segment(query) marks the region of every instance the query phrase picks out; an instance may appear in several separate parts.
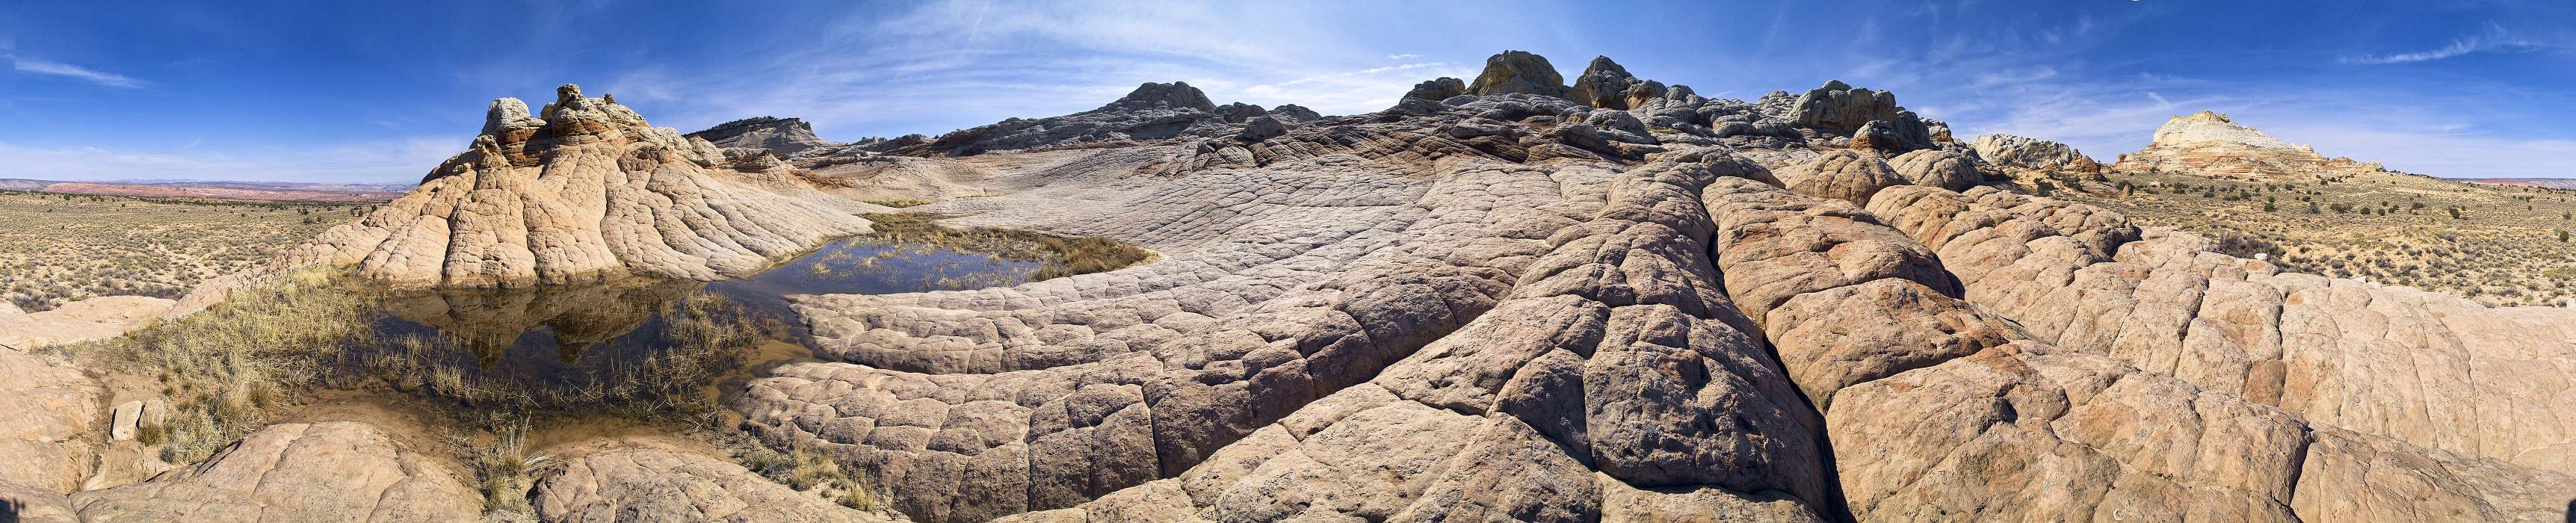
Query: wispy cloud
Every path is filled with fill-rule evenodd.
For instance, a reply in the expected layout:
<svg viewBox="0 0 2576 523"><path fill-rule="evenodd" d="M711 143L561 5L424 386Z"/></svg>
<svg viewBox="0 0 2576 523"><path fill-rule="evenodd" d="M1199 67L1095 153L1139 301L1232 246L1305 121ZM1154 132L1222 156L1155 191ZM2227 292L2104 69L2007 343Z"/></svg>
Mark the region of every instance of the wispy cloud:
<svg viewBox="0 0 2576 523"><path fill-rule="evenodd" d="M128 76L94 70L70 64L20 57L15 57L13 69L20 72L66 77L104 86L122 88L138 88L146 84L142 81Z"/></svg>
<svg viewBox="0 0 2576 523"><path fill-rule="evenodd" d="M2434 61L2480 52L2526 52L2546 49L2551 46L2542 42L2517 37L2492 24L2483 33L2457 38L2439 48L2422 51L2342 57L2341 63L2361 65L2378 65Z"/></svg>
<svg viewBox="0 0 2576 523"><path fill-rule="evenodd" d="M1406 54L1393 54L1387 55L1387 58L1391 60L1406 60L1418 58L1423 55L1408 53Z"/></svg>

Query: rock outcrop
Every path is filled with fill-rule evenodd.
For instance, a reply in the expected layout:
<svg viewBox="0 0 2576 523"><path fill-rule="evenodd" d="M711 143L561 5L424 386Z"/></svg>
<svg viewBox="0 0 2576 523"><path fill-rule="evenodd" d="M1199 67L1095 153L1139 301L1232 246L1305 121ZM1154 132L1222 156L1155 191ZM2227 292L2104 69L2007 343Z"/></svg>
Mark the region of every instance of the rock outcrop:
<svg viewBox="0 0 2576 523"><path fill-rule="evenodd" d="M1461 79L1446 77L1420 82L1406 93L1402 98L1438 101L1466 93L1467 85Z"/></svg>
<svg viewBox="0 0 2576 523"><path fill-rule="evenodd" d="M2072 147L2058 142L2011 135L1989 134L1976 137L1968 146L1985 162L2008 171L2027 172L2099 173L2103 166Z"/></svg>
<svg viewBox="0 0 2576 523"><path fill-rule="evenodd" d="M477 520L482 513L483 497L458 480L458 471L401 446L376 427L358 421L275 425L242 439L199 465L167 472L145 483L73 494L69 499L83 522L103 522L196 520L215 521L336 521L341 520L441 522Z"/></svg>
<svg viewBox="0 0 2576 523"><path fill-rule="evenodd" d="M1272 137L1029 156L1026 164L978 163L1010 195L922 207L960 215L954 223L1131 239L1166 255L1159 264L1005 288L883 296L812 296L795 300L828 362L790 364L754 383L738 404L765 441L826 451L890 488L895 506L920 521L1321 520L2072 520L2213 517L2283 522L2411 513L2423 519L2547 519L2576 493L2553 448L2565 439L2558 406L2505 392L2569 388L2551 362L2568 352L2549 310L2489 310L2334 284L2304 291L2239 284L2258 273L2272 286L2324 279L2260 271L2185 234L2140 229L2107 212L1984 186L1974 158L1959 150L1912 150L1885 161L1830 134L1838 124L1901 141L1904 117L1847 88L1757 102L1706 100L1678 86L1623 111L1526 93L1408 100L1382 113L1321 119ZM2470 361L2485 387L2446 366Z"/></svg>
<svg viewBox="0 0 2576 523"><path fill-rule="evenodd" d="M2159 128L2149 146L2137 152L2122 155L2113 168L2123 171L2162 171L2187 172L2210 176L2230 176L2256 178L2296 175L2343 175L2386 171L2380 164L2359 162L2344 158L2326 158L2304 145L2292 145L2270 137L2252 128L2235 123L2223 114L2205 111L2189 115L2175 116Z"/></svg>
<svg viewBox="0 0 2576 523"><path fill-rule="evenodd" d="M1603 59L1562 96L1542 57L1506 52L1463 95L1408 97L1383 112L1289 123L1277 109L1212 104L1193 90L1148 86L1083 121L1190 113L1167 141L1117 131L1048 142L1060 120L976 135L1034 137L1034 147L863 160L849 174L1005 190L918 206L950 223L1135 241L1163 255L1158 263L999 288L884 295L791 296L819 359L768 367L729 399L762 444L822 454L881 490L890 506L916 521L1642 521L2561 520L2576 491L2576 406L2553 394L2576 389L2576 310L2490 307L2418 291L2295 273L2224 254L2200 235L2135 225L2114 212L1983 184L1978 162L2067 166L2082 156L2000 138L1962 149L1882 93L1840 85L1749 101L1700 98L1682 85L1612 104L1603 94L1633 77ZM620 446L577 457L546 473L533 499L548 519L626 518L629 514L714 519L833 519L852 515L708 458L670 449ZM144 513L216 493L258 499L219 472L266 462L272 478L303 478L285 425L254 436L215 460L144 484L72 495L71 507ZM439 507L445 489L397 451L363 451L322 461L422 486L364 507ZM45 493L0 492L53 508ZM756 166L763 156L721 158L729 165ZM503 116L499 131L537 125Z"/></svg>
<svg viewBox="0 0 2576 523"><path fill-rule="evenodd" d="M1221 108L1209 100L1200 90L1183 82L1144 84L1118 100L1094 110L1060 116L1034 119L1014 119L945 134L928 142L921 152L953 156L967 156L993 151L1033 149L1081 144L1114 145L1171 139L1214 138L1236 134L1252 117L1267 116L1289 123L1314 119L1313 112L1302 107L1266 112L1256 105L1230 104Z"/></svg>
<svg viewBox="0 0 2576 523"><path fill-rule="evenodd" d="M1983 175L1977 168L1973 159L1960 154L1942 150L1919 150L1897 156L1888 161L1893 170L1909 184L1936 187L1957 191L1963 191L1985 182Z"/></svg>
<svg viewBox="0 0 2576 523"><path fill-rule="evenodd" d="M867 222L855 215L867 206L821 194L808 179L764 152L732 153L668 128L653 128L631 110L606 99L583 97L577 86L565 85L537 117L515 98L494 101L485 128L469 150L442 163L413 192L386 204L358 222L332 228L293 257L355 267L357 274L401 286L521 286L595 281L630 275L703 280L749 273L829 238L868 231Z"/></svg>
<svg viewBox="0 0 2576 523"><path fill-rule="evenodd" d="M530 499L542 521L555 522L689 521L694 522L893 522L885 515L855 510L768 480L724 459L642 442L615 442L571 459L538 481Z"/></svg>
<svg viewBox="0 0 2576 523"><path fill-rule="evenodd" d="M815 135L810 124L796 118L779 118L763 116L732 121L686 135L686 137L703 139L721 148L752 148L766 150L781 158L794 157L809 150L836 147L842 144L823 140Z"/></svg>
<svg viewBox="0 0 2576 523"><path fill-rule="evenodd" d="M1596 56L1569 90L1568 98L1576 102L1599 108L1625 110L1642 104L1646 101L1663 96L1667 90L1664 85L1658 82L1637 79L1620 66L1605 56Z"/></svg>
<svg viewBox="0 0 2576 523"><path fill-rule="evenodd" d="M1465 89L1465 94L1479 95L1525 94L1566 98L1568 90L1560 73L1543 57L1523 51L1506 51L1488 58L1484 71Z"/></svg>
<svg viewBox="0 0 2576 523"><path fill-rule="evenodd" d="M0 423L0 489L21 488L58 494L77 491L92 470L106 419L105 404L109 399L103 385L74 366L12 348L0 347L0 401L12 412L7 423Z"/></svg>
<svg viewBox="0 0 2576 523"><path fill-rule="evenodd" d="M105 296L67 303L53 309L32 313L21 312L13 305L1 304L6 310L0 310L0 346L29 350L50 345L65 344L115 337L159 318L176 304L175 300L143 296Z"/></svg>

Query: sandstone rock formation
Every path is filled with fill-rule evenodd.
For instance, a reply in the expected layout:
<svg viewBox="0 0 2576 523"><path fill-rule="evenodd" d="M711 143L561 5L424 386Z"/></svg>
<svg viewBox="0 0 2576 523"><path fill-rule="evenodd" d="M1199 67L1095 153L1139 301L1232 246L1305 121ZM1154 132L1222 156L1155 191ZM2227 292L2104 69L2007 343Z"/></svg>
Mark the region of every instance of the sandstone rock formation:
<svg viewBox="0 0 2576 523"><path fill-rule="evenodd" d="M843 144L826 141L815 135L810 124L796 118L779 118L763 116L732 121L683 136L706 140L721 148L753 148L766 150L780 157L793 157L810 150L835 147Z"/></svg>
<svg viewBox="0 0 2576 523"><path fill-rule="evenodd" d="M98 442L94 439L106 423L103 403L110 400L101 384L73 366L11 348L0 348L0 405L8 405L9 421L0 425L0 489L18 488L55 493L67 493L77 490L93 469Z"/></svg>
<svg viewBox="0 0 2576 523"><path fill-rule="evenodd" d="M1484 71L1465 89L1465 94L1479 95L1526 94L1565 98L1569 92L1560 73L1543 57L1523 51L1506 51L1488 58Z"/></svg>
<svg viewBox="0 0 2576 523"><path fill-rule="evenodd" d="M2381 164L2358 162L2345 158L2326 158L2304 145L2294 146L2232 121L2225 114L2203 111L2198 113L2173 117L2158 129L2150 146L2137 152L2122 155L2113 168L2124 171L2166 171L2189 172L2210 176L2266 177L2309 174L2335 175L2385 171Z"/></svg>
<svg viewBox="0 0 2576 523"><path fill-rule="evenodd" d="M572 459L536 483L531 499L541 520L552 522L626 522L649 521L692 522L888 522L884 515L850 509L768 480L726 460L643 442L613 442Z"/></svg>
<svg viewBox="0 0 2576 523"><path fill-rule="evenodd" d="M175 300L143 296L105 296L67 303L54 309L33 313L20 312L14 305L0 304L6 308L0 310L0 345L25 350L56 344L67 344L118 336L160 317L176 304Z"/></svg>
<svg viewBox="0 0 2576 523"><path fill-rule="evenodd" d="M1910 184L1937 187L1961 192L1984 182L1983 174L1978 171L1972 158L1960 154L1942 150L1919 150L1900 155L1888 160L1892 169Z"/></svg>
<svg viewBox="0 0 2576 523"><path fill-rule="evenodd" d="M374 426L356 422L275 425L247 437L201 464L160 475L145 483L73 494L69 499L83 522L202 520L211 521L310 521L339 520L444 522L479 519L483 498L458 480L457 471L403 447Z"/></svg>
<svg viewBox="0 0 2576 523"><path fill-rule="evenodd" d="M868 207L822 194L804 176L765 153L729 153L702 139L684 137L669 128L653 128L631 110L605 99L583 97L577 86L565 85L536 118L517 99L503 98L492 103L484 130L469 150L442 163L417 189L356 222L331 229L295 255L303 259L357 267L358 274L400 286L518 286L586 282L631 275L702 280L744 274L833 237L867 231L867 223L853 214Z"/></svg>
<svg viewBox="0 0 2576 523"><path fill-rule="evenodd" d="M1467 86L1461 79L1447 77L1443 77L1425 81L1415 86L1404 95L1402 99L1418 99L1436 101L1443 100L1466 93Z"/></svg>
<svg viewBox="0 0 2576 523"><path fill-rule="evenodd" d="M1908 179L1900 175L1886 162L1872 155L1840 150L1827 153L1803 164L1781 169L1776 175L1784 187L1811 196L1844 200L1859 205L1866 204L1872 195L1884 188L1908 183Z"/></svg>
<svg viewBox="0 0 2576 523"><path fill-rule="evenodd" d="M2554 393L2576 389L2576 310L2491 307L2418 291L2295 273L2221 253L2207 237L2134 225L2118 213L1983 184L1978 159L2015 168L2073 167L2082 156L2045 143L1997 138L1963 149L1884 93L1839 84L1748 101L1704 99L1682 85L1631 98L1644 85L1604 58L1566 88L1535 54L1498 54L1472 88L1434 99L1457 82L1428 82L1384 112L1290 122L1280 109L1215 105L1182 84L1150 84L1107 108L1042 122L1017 120L853 157L809 177L840 195L932 194L947 223L1132 240L1163 255L1158 263L1006 287L887 295L792 296L820 359L766 368L730 400L762 444L824 454L885 492L885 502L916 521L1591 521L2562 520L2576 492L2576 407ZM280 506L423 514L448 509L433 467L350 426L273 427L209 462L144 484L72 495L79 514L147 514L218 493ZM577 457L544 475L533 498L546 518L836 519L855 516L701 455L650 446L615 446ZM294 497L240 485L236 471L262 468L290 487L314 460L369 472L374 491ZM551 109L542 122L498 110L494 132L589 124ZM717 152L708 161L773 173L775 157ZM47 492L0 491L50 508ZM363 449L300 460L301 448Z"/></svg>
<svg viewBox="0 0 2576 523"><path fill-rule="evenodd" d="M1977 136L1968 146L1985 162L2007 170L2031 172L2099 173L2103 166L2070 146L2057 142L2011 135L1990 134Z"/></svg>
<svg viewBox="0 0 2576 523"><path fill-rule="evenodd" d="M2271 270L2261 262L2228 258L2194 235L2138 228L2102 210L1980 186L1974 159L1956 150L1912 150L1890 162L1852 148L1831 130L1905 126L1877 95L1829 85L1819 93L1746 102L1700 99L1679 86L1624 111L1528 93L1407 100L1382 113L1319 120L1275 136L989 158L964 168L1012 194L924 206L966 224L1132 239L1167 255L1159 264L1005 288L883 296L812 296L795 301L828 361L787 365L753 383L738 405L765 441L825 450L889 486L898 509L922 521L1525 520L2055 520L2212 518L2273 521L2373 518L2550 520L2576 492L2562 458L2564 406L2508 392L2569 388L2554 362L2569 357L2561 309L2494 309Z"/></svg>
<svg viewBox="0 0 2576 523"><path fill-rule="evenodd" d="M1668 89L1659 82L1637 79L1620 66L1605 56L1596 56L1581 76L1577 78L1567 97L1575 102L1600 108L1625 110L1640 105L1646 101L1663 96Z"/></svg>
<svg viewBox="0 0 2576 523"><path fill-rule="evenodd" d="M1856 140L1867 140L1863 148L1897 152L1934 147L1931 128L1938 122L1929 122L1898 106L1892 92L1852 87L1836 79L1794 98L1787 107L1784 115L1791 124L1854 136Z"/></svg>

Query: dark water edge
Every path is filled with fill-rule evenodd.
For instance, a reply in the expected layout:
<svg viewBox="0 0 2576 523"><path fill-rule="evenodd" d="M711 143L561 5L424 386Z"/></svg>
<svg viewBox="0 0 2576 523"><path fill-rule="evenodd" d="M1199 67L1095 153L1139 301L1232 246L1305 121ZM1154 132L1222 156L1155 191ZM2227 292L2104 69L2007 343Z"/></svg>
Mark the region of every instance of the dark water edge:
<svg viewBox="0 0 2576 523"><path fill-rule="evenodd" d="M469 409L505 409L524 413L593 413L623 406L701 410L710 405L679 405L692 399L668 397L694 392L725 396L771 366L815 359L811 339L785 298L795 294L882 294L978 288L1018 284L1046 271L1051 264L930 243L863 236L837 240L748 277L711 282L635 279L587 284L508 289L456 289L385 296L373 315L374 341L344 350L335 365L346 375ZM723 398L702 398L720 405Z"/></svg>

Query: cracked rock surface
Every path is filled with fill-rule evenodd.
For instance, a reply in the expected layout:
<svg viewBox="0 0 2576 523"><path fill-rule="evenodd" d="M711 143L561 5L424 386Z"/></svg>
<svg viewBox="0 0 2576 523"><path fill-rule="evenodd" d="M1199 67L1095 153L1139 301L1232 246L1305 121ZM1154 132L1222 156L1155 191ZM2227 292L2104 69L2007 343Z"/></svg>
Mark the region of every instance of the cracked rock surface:
<svg viewBox="0 0 2576 523"><path fill-rule="evenodd" d="M458 480L458 472L448 465L401 447L378 427L358 422L276 424L242 439L200 464L164 473L144 483L74 494L69 499L82 521L405 521L440 522L473 520L481 516L482 496Z"/></svg>
<svg viewBox="0 0 2576 523"><path fill-rule="evenodd" d="M655 521L686 522L767 522L776 521L868 523L892 521L887 516L850 509L768 480L724 459L642 442L613 442L572 459L538 481L530 498L541 520L552 522L632 522Z"/></svg>
<svg viewBox="0 0 2576 523"><path fill-rule="evenodd" d="M380 276L465 285L577 278L583 267L721 275L732 244L748 259L834 231L863 198L937 200L908 210L949 216L944 223L1129 240L1161 255L1153 263L1008 287L900 294L791 296L821 358L767 368L729 399L762 444L826 455L880 491L891 508L919 522L1304 521L2561 521L2576 489L2576 310L2490 307L2419 291L2294 273L2222 254L2206 237L2134 225L2117 213L1987 185L2012 166L2068 166L2081 157L2035 142L1959 144L1884 93L1840 84L1746 101L1707 99L1597 59L1571 87L1536 54L1498 54L1475 81L1427 81L1384 112L1327 118L1211 101L1184 84L1149 84L1101 110L840 150L796 162L625 132L618 162L662 175L699 169L714 187L759 187L741 223L755 240L688 242L519 266L510 248L356 263ZM142 484L57 497L0 489L37 506L146 518L222 495L279 515L314 507L397 515L445 514L473 493L354 423L274 426L208 462ZM542 478L533 499L548 520L836 520L856 516L712 458L648 446L618 446L575 458ZM611 104L570 95L539 119L501 103L483 141L451 165L465 174L519 169L510 137L642 128ZM371 489L285 490L317 463L361 472Z"/></svg>
<svg viewBox="0 0 2576 523"><path fill-rule="evenodd" d="M1812 127L1769 135L1643 131L1620 121L1771 121L1758 103L1731 110L1676 88L1625 111L1524 94L1409 99L1382 113L1320 119L1274 137L1196 139L1100 150L996 154L958 166L1012 194L929 204L956 223L1134 240L1166 256L1151 265L1004 288L876 296L809 296L795 300L829 361L789 365L754 383L738 404L767 441L824 449L887 485L896 508L921 521L1227 521L2080 520L2128 518L2314 521L2409 513L2419 519L2552 520L2576 492L2563 459L2565 405L2524 391L2567 389L2562 310L2488 309L2423 293L2279 272L2184 233L2136 228L2114 213L1984 186L1990 169L1965 149L1918 149L1887 159L1812 132L1899 116L1876 95L1843 88L1779 103ZM1504 78L1530 79L1506 56Z"/></svg>

